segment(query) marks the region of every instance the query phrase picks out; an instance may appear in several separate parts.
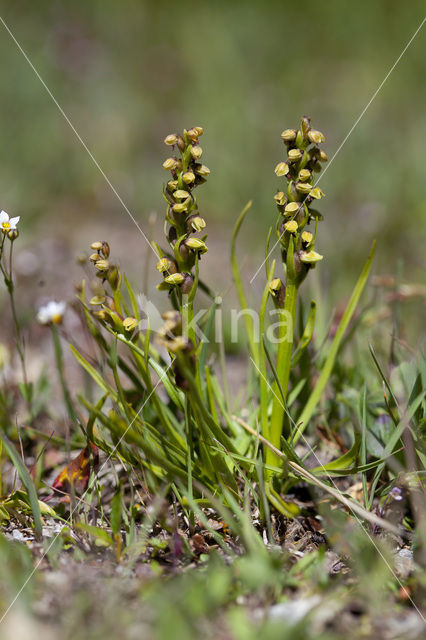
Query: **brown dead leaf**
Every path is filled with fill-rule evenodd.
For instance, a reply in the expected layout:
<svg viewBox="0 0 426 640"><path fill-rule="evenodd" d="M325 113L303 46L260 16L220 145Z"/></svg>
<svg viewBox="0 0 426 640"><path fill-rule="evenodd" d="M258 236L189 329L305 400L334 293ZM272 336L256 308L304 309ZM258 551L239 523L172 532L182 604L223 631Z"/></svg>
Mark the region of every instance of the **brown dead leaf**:
<svg viewBox="0 0 426 640"><path fill-rule="evenodd" d="M190 540L190 545L194 553L198 555L202 553L208 553L209 547L203 535L197 533L192 536Z"/></svg>
<svg viewBox="0 0 426 640"><path fill-rule="evenodd" d="M364 497L363 490L363 483L360 481L354 484L345 491L345 493L362 504L363 504Z"/></svg>
<svg viewBox="0 0 426 640"><path fill-rule="evenodd" d="M99 461L98 448L91 442L90 447L86 446L75 459L74 459L61 471L55 479L52 485L53 492L44 500L47 501L54 497L60 497L60 502L68 503L72 492L79 496L82 495L87 488L90 476L91 468L91 452L93 456L93 466L96 471Z"/></svg>

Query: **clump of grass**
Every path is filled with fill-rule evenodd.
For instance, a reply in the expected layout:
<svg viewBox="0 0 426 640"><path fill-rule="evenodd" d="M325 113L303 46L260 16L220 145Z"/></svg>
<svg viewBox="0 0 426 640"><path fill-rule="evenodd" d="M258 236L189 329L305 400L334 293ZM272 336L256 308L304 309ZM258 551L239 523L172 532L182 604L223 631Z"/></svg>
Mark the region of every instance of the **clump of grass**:
<svg viewBox="0 0 426 640"><path fill-rule="evenodd" d="M211 173L200 161L202 150L198 141L203 132L200 126L167 136L164 142L176 152L162 164L171 175L162 192L166 201L165 236L169 249L153 244L158 257L157 269L164 277L158 288L167 292L172 309L163 313L164 325L154 332L138 303L138 296L110 254L108 242L94 241L90 258L98 278L88 302L86 298L87 285L83 281L79 294L84 318L101 355L96 367L73 347L75 356L99 388L99 402L81 401L89 412L87 437L110 455L117 455L133 468L143 467L146 484L153 492L166 483L185 509L192 513L194 504L211 504L210 495L220 497L225 506L242 501L247 486L252 499L265 514L265 498L285 516L296 516L300 508L286 496L301 479L322 488L342 502L348 504L337 488L318 479L331 471L349 475L383 464L382 460L359 464L360 437L353 429L351 450L334 462L318 466L311 475L295 449L315 411L333 371L339 349L368 278L374 251L373 247L331 343L322 352L318 367L312 367L309 354L314 334L316 303L312 301L308 315L297 317L298 288L321 257L316 249L318 223L323 217L312 205L324 195L312 180L327 157L319 146L324 140L323 134L311 128L309 118L303 118L299 130L287 129L282 135L288 158L277 165L274 172L289 181L285 191L278 191L274 198L279 214L276 229L285 281L275 275L276 261L270 262L270 234L267 241L266 282L259 313L261 332L256 336L254 321L246 322L257 401L248 424L230 411L226 396L207 357L210 345L197 337L194 321L194 302L198 291L211 292L200 276L200 259L207 250L206 222L201 215L195 190ZM243 313L249 311L235 251L235 239L248 208L239 217L233 237L231 251L233 273ZM280 314L277 352L268 337L267 309L270 299ZM202 328L209 335L216 302L211 303ZM260 425L262 438L253 437L253 425Z"/></svg>
<svg viewBox="0 0 426 640"><path fill-rule="evenodd" d="M249 308L236 250L237 235L251 205L245 207L237 221L231 241L232 273L245 323L249 355L251 407L231 407L229 397L209 357L218 302L203 278L202 256L209 250L196 189L209 177L209 169L201 163L200 126L165 137L171 153L162 166L172 174L163 189L166 206L163 242L153 243L162 280L157 288L167 293L161 327L140 303L141 297L120 268L106 240L91 243L91 275L78 286L78 311L91 338L90 355L76 343L70 348L91 383L76 399L67 383L60 330L65 305L54 302L39 311L39 320L52 330L58 375L69 422L80 435L79 445L87 443L83 495L74 495L83 474L65 473L72 496L69 522L76 512L80 515L73 527L114 552L115 561L129 560L151 538L151 546L160 554L166 544L151 535L155 520L176 540L177 524L164 514L164 503L184 522L190 533L206 531L225 554L245 551L249 559L261 558L264 567L273 563L264 543L281 543L277 522L310 514L323 519L331 533L337 529L332 511L319 503L318 497L344 506L352 522L370 536L382 531L398 538L415 534L418 561L424 562L423 518L425 398L426 360L420 355L409 364L393 352L391 377L372 348L368 363L356 356L356 366L347 365L344 354L364 330L365 308L355 314L369 276L374 253L374 244L331 338L318 336L315 327L317 300L306 306L301 285L322 257L316 250L320 213L313 207L324 195L313 179L327 157L321 147L325 136L311 127L309 118L303 117L299 129L287 129L281 134L287 157L275 167L276 176L288 183L273 196L278 210L276 248L271 244L272 226L266 242L265 283L258 311ZM25 490L0 502L0 517L7 522L24 503L32 511L37 534L41 537L43 516L64 517L64 503L55 511L37 499L37 486L9 438L2 433L0 456L8 455L18 470ZM96 446L105 453L103 466L112 458L124 466L131 481L125 492L118 476L109 503L105 506L94 463L90 482L87 469ZM13 242L9 229L2 237L2 272L10 294L13 269L4 262L6 242ZM196 305L207 298L209 306L196 327ZM400 501L406 505L404 522L391 511ZM224 522L221 535L209 519L214 512ZM331 453L325 460L320 454L320 436ZM363 546L352 538L348 556ZM140 514L147 495L154 506ZM361 491L354 496L350 485L360 481ZM277 312L279 322L271 322L270 307ZM135 533L137 523L142 531L142 543ZM190 558L194 555L189 542L185 548ZM314 504L307 507L306 488ZM62 543L72 544L64 532ZM12 295L12 315L17 318ZM345 511L337 511L347 522Z"/></svg>

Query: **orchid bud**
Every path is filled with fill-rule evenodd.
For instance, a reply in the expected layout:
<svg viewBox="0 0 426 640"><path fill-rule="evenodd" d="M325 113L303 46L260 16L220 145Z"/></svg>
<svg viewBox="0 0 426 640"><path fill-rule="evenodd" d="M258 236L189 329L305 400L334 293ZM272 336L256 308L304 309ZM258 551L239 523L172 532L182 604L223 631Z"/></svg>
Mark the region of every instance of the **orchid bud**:
<svg viewBox="0 0 426 640"><path fill-rule="evenodd" d="M310 193L312 189L312 185L310 183L304 182L297 182L295 186L295 187L298 192L299 193L304 194L306 195Z"/></svg>
<svg viewBox="0 0 426 640"><path fill-rule="evenodd" d="M182 136L178 135L177 136L177 145L180 151L184 151L185 149L185 142Z"/></svg>
<svg viewBox="0 0 426 640"><path fill-rule="evenodd" d="M167 186L170 192L172 192L172 193L177 189L178 185L178 180L171 180L167 182Z"/></svg>
<svg viewBox="0 0 426 640"><path fill-rule="evenodd" d="M101 321L106 321L109 317L106 311L102 309L101 310L97 310L92 312L92 315Z"/></svg>
<svg viewBox="0 0 426 640"><path fill-rule="evenodd" d="M307 169L303 169L299 172L298 176L298 180L302 182L308 182L311 177L311 172Z"/></svg>
<svg viewBox="0 0 426 640"><path fill-rule="evenodd" d="M316 199L320 199L325 195L323 191L318 187L314 188L310 191L310 197Z"/></svg>
<svg viewBox="0 0 426 640"><path fill-rule="evenodd" d="M303 248L305 249L311 244L313 237L312 233L311 233L307 231L303 231L301 235L301 239Z"/></svg>
<svg viewBox="0 0 426 640"><path fill-rule="evenodd" d="M96 306L104 304L106 300L105 296L97 295L93 297L92 297L89 303L91 305Z"/></svg>
<svg viewBox="0 0 426 640"><path fill-rule="evenodd" d="M176 134L170 134L164 139L164 143L167 145L172 146L178 143L178 138Z"/></svg>
<svg viewBox="0 0 426 640"><path fill-rule="evenodd" d="M293 163L299 162L303 156L302 150L298 149L290 149L288 153L288 162Z"/></svg>
<svg viewBox="0 0 426 640"><path fill-rule="evenodd" d="M132 317L126 317L123 321L123 328L124 328L126 332L130 332L134 330L136 328L138 324L138 320L136 318Z"/></svg>
<svg viewBox="0 0 426 640"><path fill-rule="evenodd" d="M190 195L187 191L183 190L178 190L174 192L173 197L180 200L185 199L190 197Z"/></svg>
<svg viewBox="0 0 426 640"><path fill-rule="evenodd" d="M291 220L291 221L284 223L284 230L288 232L294 234L297 232L298 228L298 224L295 220Z"/></svg>
<svg viewBox="0 0 426 640"><path fill-rule="evenodd" d="M192 171L188 171L183 174L182 179L185 184L190 184L195 181L195 175Z"/></svg>
<svg viewBox="0 0 426 640"><path fill-rule="evenodd" d="M192 146L190 151L191 153L191 155L194 160L199 160L197 159L201 158L203 152L202 148L198 145L194 145L196 146Z"/></svg>
<svg viewBox="0 0 426 640"><path fill-rule="evenodd" d="M210 169L206 166L205 165L201 165L197 167L196 168L195 170L197 174L204 178L206 178L208 177L210 173Z"/></svg>
<svg viewBox="0 0 426 640"><path fill-rule="evenodd" d="M172 285L181 285L184 280L184 275L181 273L175 273L167 276L164 280L167 284Z"/></svg>
<svg viewBox="0 0 426 640"><path fill-rule="evenodd" d="M157 270L162 273L166 272L170 273L174 273L178 270L177 269L175 262L170 259L166 257L162 257L158 262L156 266Z"/></svg>
<svg viewBox="0 0 426 640"><path fill-rule="evenodd" d="M294 141L296 138L297 133L296 130L292 129L286 129L281 133L281 137L285 143L289 143Z"/></svg>
<svg viewBox="0 0 426 640"><path fill-rule="evenodd" d="M185 212L187 210L189 202L189 199L181 203L178 203L174 204L172 208L173 212L178 214L181 213Z"/></svg>
<svg viewBox="0 0 426 640"><path fill-rule="evenodd" d="M95 262L95 266L99 271L103 272L108 270L110 265L108 260L104 259L99 259Z"/></svg>
<svg viewBox="0 0 426 640"><path fill-rule="evenodd" d="M276 294L280 289L282 285L282 281L278 278L274 278L268 285L269 290L271 294L275 296Z"/></svg>
<svg viewBox="0 0 426 640"><path fill-rule="evenodd" d="M163 162L163 168L166 170L171 170L175 169L178 163L177 162L175 158L170 157Z"/></svg>
<svg viewBox="0 0 426 640"><path fill-rule="evenodd" d="M310 118L304 115L301 119L301 125L300 132L302 136L303 140L306 140L307 136L309 136L310 124Z"/></svg>
<svg viewBox="0 0 426 640"><path fill-rule="evenodd" d="M273 298L275 303L279 307L284 307L285 293L286 289L283 283L279 278L275 278L268 284L268 288L270 293Z"/></svg>
<svg viewBox="0 0 426 640"><path fill-rule="evenodd" d="M206 226L206 222L205 221L202 217L198 215L194 215L187 218L187 223L188 231L193 230L196 232L199 232L203 230Z"/></svg>
<svg viewBox="0 0 426 640"><path fill-rule="evenodd" d="M102 253L105 258L108 258L110 254L110 248L109 244L105 241L102 241L101 253Z"/></svg>
<svg viewBox="0 0 426 640"><path fill-rule="evenodd" d="M195 251L202 253L206 253L208 250L208 248L205 243L197 238L187 238L189 239L185 240L185 245L189 248Z"/></svg>
<svg viewBox="0 0 426 640"><path fill-rule="evenodd" d="M197 130L198 129L194 127L185 132L187 133L186 134L191 141L197 141L199 136L199 134Z"/></svg>
<svg viewBox="0 0 426 640"><path fill-rule="evenodd" d="M322 260L323 258L324 257L315 251L312 250L308 252L302 252L300 256L301 261L306 264L313 265Z"/></svg>
<svg viewBox="0 0 426 640"><path fill-rule="evenodd" d="M325 141L325 138L323 134L319 131L311 129L308 133L307 136L310 142L314 144L319 144Z"/></svg>
<svg viewBox="0 0 426 640"><path fill-rule="evenodd" d="M275 173L278 177L287 175L289 172L289 168L288 164L284 162L281 162L276 165L275 169Z"/></svg>
<svg viewBox="0 0 426 640"><path fill-rule="evenodd" d="M285 207L284 211L284 215L287 217L293 217L299 212L300 208L300 203L296 202L289 202Z"/></svg>
<svg viewBox="0 0 426 640"><path fill-rule="evenodd" d="M284 192L280 191L275 194L274 199L278 206L283 206L285 205L287 200L285 195Z"/></svg>

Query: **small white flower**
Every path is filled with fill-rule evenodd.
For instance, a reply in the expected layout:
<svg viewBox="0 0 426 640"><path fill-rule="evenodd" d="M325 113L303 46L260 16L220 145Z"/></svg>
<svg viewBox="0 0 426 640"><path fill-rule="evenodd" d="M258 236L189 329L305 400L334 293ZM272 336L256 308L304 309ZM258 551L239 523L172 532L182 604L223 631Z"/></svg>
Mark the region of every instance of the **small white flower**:
<svg viewBox="0 0 426 640"><path fill-rule="evenodd" d="M59 302L51 301L40 308L37 315L37 319L39 323L44 325L53 324L61 324L65 311L66 307L66 303L63 301Z"/></svg>
<svg viewBox="0 0 426 640"><path fill-rule="evenodd" d="M20 216L18 216L11 218L9 216L3 209L0 213L0 227L3 233L7 233L11 230L15 230L18 223L20 219Z"/></svg>

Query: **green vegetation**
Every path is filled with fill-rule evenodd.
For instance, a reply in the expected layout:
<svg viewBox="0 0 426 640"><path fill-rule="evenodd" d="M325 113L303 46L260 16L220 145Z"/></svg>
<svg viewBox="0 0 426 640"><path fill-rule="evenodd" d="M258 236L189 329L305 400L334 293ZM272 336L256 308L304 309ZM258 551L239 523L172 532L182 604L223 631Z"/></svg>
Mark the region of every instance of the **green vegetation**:
<svg viewBox="0 0 426 640"><path fill-rule="evenodd" d="M110 573L116 565L128 579L130 592L143 609L133 619L158 638L195 636L249 638L261 632L267 637L337 637L350 631L358 638L351 611L358 610L373 630L405 605L422 631L421 600L425 577L424 498L426 358L420 353L408 359L397 342L386 366L371 345L369 355L355 348L377 310L375 302L358 309L374 256L374 245L342 316L322 338L315 329L316 300L307 307L301 284L323 257L315 250L321 213L311 206L324 195L314 178L328 158L320 146L325 137L303 116L300 129L285 129L282 134L286 157L274 170L289 183L274 196L278 210L275 245L271 228L266 238L265 287L258 312L249 308L236 249L237 236L250 205L240 214L231 241L231 265L247 331L250 405L242 406L230 399L227 377L229 366L217 326L218 301L203 278L201 257L208 252L206 225L197 189L211 173L201 161L201 126L165 137L172 154L162 165L171 175L163 190L166 206L164 233L168 249L152 243L162 280L157 289L167 292L171 309L162 313L162 327L117 265L107 241L93 241L87 261L79 259L88 274L77 287L78 306L68 311L64 302L51 302L39 309L37 321L51 330L59 384L70 430L65 446L80 450L49 485L43 469L50 438L42 429L21 434L21 425L13 425L8 385L1 390L2 422L0 460L3 464L0 516L6 534L28 541L34 550L35 573L42 561L58 568L66 555L84 566L86 553L106 557ZM12 249L19 240L19 221L2 213L1 271L8 291L24 382L19 387L25 412L22 425L38 423L48 409L45 386L28 380L25 346L14 302ZM86 377L83 392L70 390L64 363L62 324L69 313L78 314L85 344L76 333L70 348ZM105 635L104 625L95 614L93 628L74 629L66 620L66 607L58 602L58 616L45 613L51 624L73 637ZM5 576L14 561L26 595L28 556L12 547L3 560ZM122 585L111 600L111 620L122 629L131 624L132 616L121 612ZM85 607L97 607L89 580L84 580ZM2 604L6 621L16 601L7 588ZM145 565L150 576L140 584L133 573ZM210 302L204 311L195 306L201 295ZM215 369L215 353L221 355L221 380ZM185 574L169 578L168 565L177 573L192 566ZM382 617L374 618L377 598L382 604ZM349 619L342 624L334 619L337 610ZM157 605L161 599L168 602L168 616ZM13 465L23 485L17 491ZM284 280L276 276L277 263L281 263ZM397 565L401 557L409 559L408 568ZM29 469L24 457L36 460ZM2 548L11 544L2 536ZM74 602L74 614L83 605Z"/></svg>
<svg viewBox="0 0 426 640"><path fill-rule="evenodd" d="M5 8L0 25L2 107L0 269L0 637L88 640L113 638L255 640L418 639L424 637L426 622L425 371L421 229L424 213L422 144L425 51L423 30L402 51L424 19L422 4L313 2L298 5L275 0L215 3L110 1L68 4L25 1Z"/></svg>

